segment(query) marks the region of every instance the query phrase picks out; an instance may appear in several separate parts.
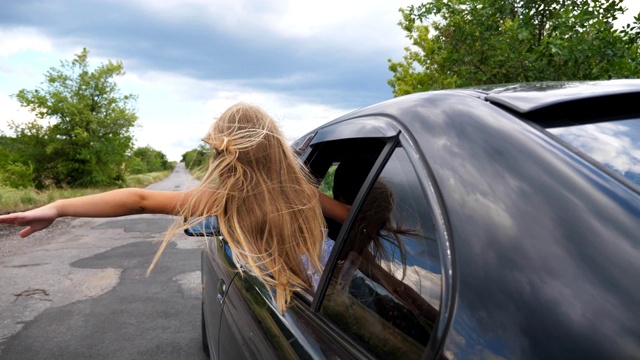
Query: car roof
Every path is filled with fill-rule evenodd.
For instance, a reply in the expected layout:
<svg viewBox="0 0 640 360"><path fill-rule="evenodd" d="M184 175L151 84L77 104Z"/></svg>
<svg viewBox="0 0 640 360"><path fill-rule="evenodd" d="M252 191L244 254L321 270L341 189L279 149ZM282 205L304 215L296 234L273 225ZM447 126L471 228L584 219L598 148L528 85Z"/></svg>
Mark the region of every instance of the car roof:
<svg viewBox="0 0 640 360"><path fill-rule="evenodd" d="M543 82L481 86L416 93L393 98L346 114L321 126L318 130L336 123L364 116L378 115L402 118L401 114L407 111L407 106L435 97L452 100L458 97L473 97L494 105L525 120L546 128L583 124L640 117L640 83L640 79L619 79L617 80L583 81ZM431 102L432 106L445 107L444 103L438 104ZM405 125L411 126L410 122Z"/></svg>

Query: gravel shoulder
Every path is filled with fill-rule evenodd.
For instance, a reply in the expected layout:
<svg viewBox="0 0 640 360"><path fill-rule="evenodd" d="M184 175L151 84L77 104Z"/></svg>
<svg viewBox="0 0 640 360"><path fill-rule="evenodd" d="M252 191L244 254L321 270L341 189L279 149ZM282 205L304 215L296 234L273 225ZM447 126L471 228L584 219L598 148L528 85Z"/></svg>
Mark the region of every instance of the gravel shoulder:
<svg viewBox="0 0 640 360"><path fill-rule="evenodd" d="M47 244L48 240L55 238L69 227L75 219L73 218L59 218L49 228L35 233L25 238L21 238L17 233L23 228L5 224L0 224L0 260L10 256L22 254L40 246Z"/></svg>

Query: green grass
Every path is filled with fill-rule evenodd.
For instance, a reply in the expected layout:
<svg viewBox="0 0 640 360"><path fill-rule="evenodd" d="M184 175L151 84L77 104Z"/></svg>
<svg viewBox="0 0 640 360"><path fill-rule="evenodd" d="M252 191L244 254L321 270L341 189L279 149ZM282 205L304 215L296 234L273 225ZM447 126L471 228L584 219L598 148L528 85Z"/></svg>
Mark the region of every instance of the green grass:
<svg viewBox="0 0 640 360"><path fill-rule="evenodd" d="M127 176L127 183L129 187L145 187L161 180L168 176L171 172L171 170L166 171L158 172L135 175Z"/></svg>
<svg viewBox="0 0 640 360"><path fill-rule="evenodd" d="M75 189L61 189L37 190L32 188L28 189L18 189L0 186L0 214L11 212L27 210L47 204L56 200L87 195L113 190L113 188ZM127 176L127 183L129 187L134 187L143 188L151 184L159 181L171 174L171 170L166 171Z"/></svg>

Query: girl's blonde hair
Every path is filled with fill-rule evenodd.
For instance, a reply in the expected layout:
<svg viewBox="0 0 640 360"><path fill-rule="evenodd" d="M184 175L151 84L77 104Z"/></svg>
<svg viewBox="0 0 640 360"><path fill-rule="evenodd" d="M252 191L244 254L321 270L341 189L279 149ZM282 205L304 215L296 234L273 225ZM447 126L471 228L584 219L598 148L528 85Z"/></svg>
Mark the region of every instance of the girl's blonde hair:
<svg viewBox="0 0 640 360"><path fill-rule="evenodd" d="M228 108L213 125L203 140L211 146L213 153L207 172L186 207L178 210L186 220L170 229L149 269L153 268L172 234L185 228L185 224L198 223L197 217L217 215L221 232L232 251L234 259L240 271L247 270L275 291L275 298L278 310L284 312L293 291L305 287L312 288L305 266L301 263L303 254L309 259L309 266L315 269L321 269L320 257L324 236L325 223L319 203L317 190L307 172L298 162L275 121L261 109L255 106L241 103Z"/></svg>

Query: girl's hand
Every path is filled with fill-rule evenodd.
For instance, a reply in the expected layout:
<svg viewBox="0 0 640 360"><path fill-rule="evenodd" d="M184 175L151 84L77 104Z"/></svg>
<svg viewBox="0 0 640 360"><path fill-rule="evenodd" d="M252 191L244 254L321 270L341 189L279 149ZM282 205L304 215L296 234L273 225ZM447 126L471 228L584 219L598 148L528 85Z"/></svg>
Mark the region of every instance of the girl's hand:
<svg viewBox="0 0 640 360"><path fill-rule="evenodd" d="M0 223L10 224L17 226L28 226L19 232L19 237L26 237L33 233L44 229L51 225L58 216L56 209L51 206L46 206L25 212L14 213L0 216Z"/></svg>

